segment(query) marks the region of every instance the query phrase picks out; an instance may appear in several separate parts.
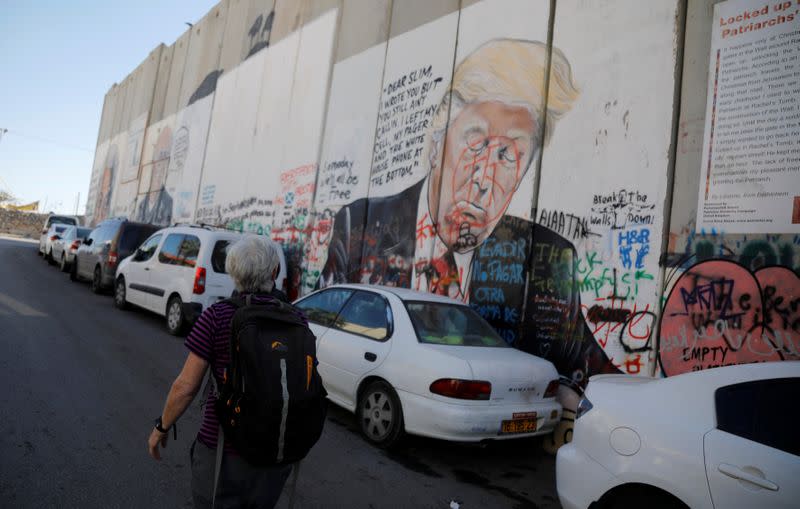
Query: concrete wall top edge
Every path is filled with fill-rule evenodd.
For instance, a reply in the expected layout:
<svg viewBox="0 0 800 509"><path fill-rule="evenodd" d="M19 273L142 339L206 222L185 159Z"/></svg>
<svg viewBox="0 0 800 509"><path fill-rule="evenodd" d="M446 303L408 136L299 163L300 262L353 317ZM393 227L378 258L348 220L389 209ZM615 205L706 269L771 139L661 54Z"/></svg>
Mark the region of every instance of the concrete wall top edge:
<svg viewBox="0 0 800 509"><path fill-rule="evenodd" d="M342 7L340 26L338 33L338 44L334 62L339 62L388 40L392 0L344 0Z"/></svg>
<svg viewBox="0 0 800 509"><path fill-rule="evenodd" d="M393 2L392 6L391 25L389 38L393 38L436 19L440 18L446 15L459 10L460 6L459 0L404 0Z"/></svg>

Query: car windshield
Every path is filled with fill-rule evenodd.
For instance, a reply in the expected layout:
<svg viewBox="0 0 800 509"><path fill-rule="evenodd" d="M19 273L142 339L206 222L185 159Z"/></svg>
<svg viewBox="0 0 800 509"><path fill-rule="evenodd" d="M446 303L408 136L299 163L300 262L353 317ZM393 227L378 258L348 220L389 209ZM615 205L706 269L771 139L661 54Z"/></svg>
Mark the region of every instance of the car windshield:
<svg viewBox="0 0 800 509"><path fill-rule="evenodd" d="M509 346L491 327L484 319L469 307L462 305L420 301L405 303L407 309L418 338L421 343L462 346L497 347L505 347Z"/></svg>

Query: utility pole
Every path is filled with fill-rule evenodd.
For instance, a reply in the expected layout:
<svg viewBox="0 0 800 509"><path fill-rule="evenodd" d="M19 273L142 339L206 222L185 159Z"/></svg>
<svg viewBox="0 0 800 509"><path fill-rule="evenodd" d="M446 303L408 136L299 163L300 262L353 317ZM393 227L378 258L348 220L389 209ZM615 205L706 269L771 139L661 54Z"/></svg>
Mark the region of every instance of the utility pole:
<svg viewBox="0 0 800 509"><path fill-rule="evenodd" d="M75 211L74 215L77 216L78 214L78 210L80 198L80 192L79 192L76 199L75 206Z"/></svg>
<svg viewBox="0 0 800 509"><path fill-rule="evenodd" d="M8 129L4 128L0 128L0 140L2 140L3 135L8 132Z"/></svg>

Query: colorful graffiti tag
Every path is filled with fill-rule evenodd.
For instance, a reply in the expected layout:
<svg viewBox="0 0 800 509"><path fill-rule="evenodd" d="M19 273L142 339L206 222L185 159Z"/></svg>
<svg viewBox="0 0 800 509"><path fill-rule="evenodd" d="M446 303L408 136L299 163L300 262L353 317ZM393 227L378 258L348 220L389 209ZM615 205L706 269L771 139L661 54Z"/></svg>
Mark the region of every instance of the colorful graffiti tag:
<svg viewBox="0 0 800 509"><path fill-rule="evenodd" d="M738 263L725 260L710 260L696 264L683 273L669 294L662 315L659 339L660 363L666 376L726 365L794 359L800 359L800 278L789 268L778 266L763 267L753 272Z"/></svg>

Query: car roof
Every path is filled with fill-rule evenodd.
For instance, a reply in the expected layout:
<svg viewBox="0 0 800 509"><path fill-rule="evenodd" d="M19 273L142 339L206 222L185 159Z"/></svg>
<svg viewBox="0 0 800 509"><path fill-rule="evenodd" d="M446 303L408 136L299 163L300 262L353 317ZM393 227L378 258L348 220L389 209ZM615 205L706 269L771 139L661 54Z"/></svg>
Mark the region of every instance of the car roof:
<svg viewBox="0 0 800 509"><path fill-rule="evenodd" d="M682 390L698 392L698 387L713 392L717 388L744 382L767 379L800 377L800 361L787 361L760 362L717 367L670 376L665 378L635 377L623 374L595 375L590 378L590 384L601 382L605 384L642 385L646 390L665 391ZM652 384L646 384L646 382L657 382Z"/></svg>
<svg viewBox="0 0 800 509"><path fill-rule="evenodd" d="M404 288L379 285L357 284L335 284L324 289L335 288L348 288L362 290L375 291L379 293L393 295L404 301L417 301L436 302L445 304L466 305L462 302L446 297L426 292L422 292Z"/></svg>
<svg viewBox="0 0 800 509"><path fill-rule="evenodd" d="M207 228L199 226L181 225L170 226L159 229L159 232L168 233L178 233L200 235L206 236L208 235L226 238L233 238L241 236L241 233L233 230L228 230L212 228Z"/></svg>

